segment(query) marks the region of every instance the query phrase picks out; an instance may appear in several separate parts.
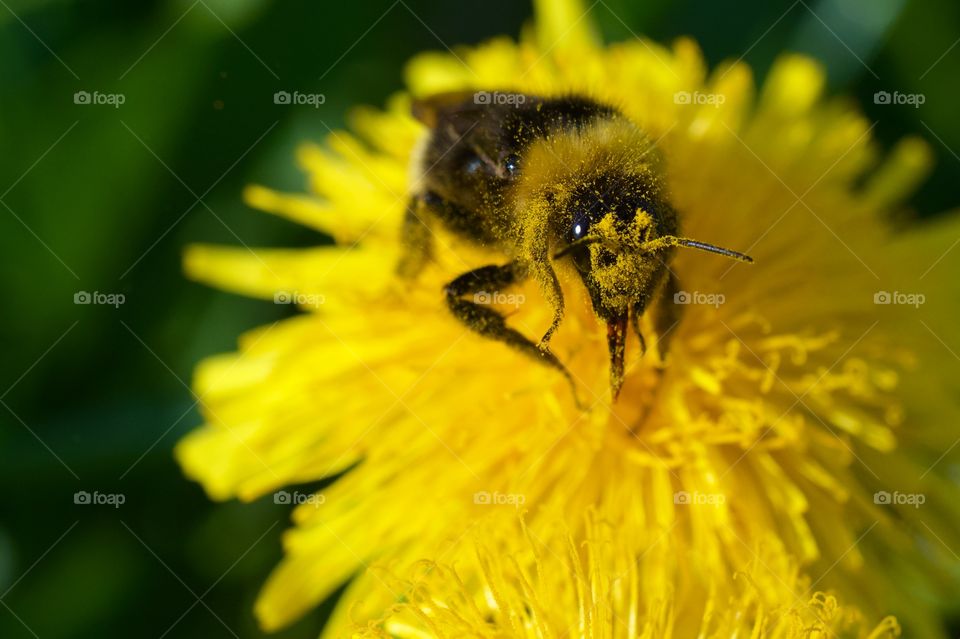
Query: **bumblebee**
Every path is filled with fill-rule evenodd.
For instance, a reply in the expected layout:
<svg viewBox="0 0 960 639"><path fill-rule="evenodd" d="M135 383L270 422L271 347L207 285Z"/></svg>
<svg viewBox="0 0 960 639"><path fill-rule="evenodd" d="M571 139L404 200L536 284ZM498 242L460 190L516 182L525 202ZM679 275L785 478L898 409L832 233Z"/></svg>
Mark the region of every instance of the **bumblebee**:
<svg viewBox="0 0 960 639"><path fill-rule="evenodd" d="M612 397L616 399L624 379L624 357L629 322L645 350L638 320L658 296L672 295L678 286L667 265L676 248L698 249L743 262L753 262L748 255L678 235L678 220L665 191L661 154L647 136L617 109L579 95L549 98L520 94L480 93L444 93L414 102L413 115L429 128L429 135L416 162L417 182L405 216L402 234L404 252L397 269L402 278L415 278L431 255L436 224L458 236L502 255L505 263L487 265L459 275L445 286L446 302L453 316L477 334L506 344L561 372L575 386L567 369L548 346L564 315L564 296L553 262L569 259L581 279L597 316L606 323ZM480 292L501 291L530 278L534 278L553 311L551 324L537 343L508 325L502 313L474 298ZM673 303L660 304L655 324L664 329L670 325Z"/></svg>

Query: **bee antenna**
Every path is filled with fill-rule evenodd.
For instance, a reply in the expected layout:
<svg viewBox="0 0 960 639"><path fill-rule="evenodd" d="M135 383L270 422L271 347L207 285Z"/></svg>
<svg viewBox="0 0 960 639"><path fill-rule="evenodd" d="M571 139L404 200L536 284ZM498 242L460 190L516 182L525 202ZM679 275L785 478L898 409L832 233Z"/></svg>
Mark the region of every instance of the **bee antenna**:
<svg viewBox="0 0 960 639"><path fill-rule="evenodd" d="M697 249L712 253L721 255L741 262L750 263L754 262L753 258L745 254L725 248L696 240L674 236L663 236L647 242L640 246L640 250L644 252L653 252L662 250L672 247L680 247Z"/></svg>

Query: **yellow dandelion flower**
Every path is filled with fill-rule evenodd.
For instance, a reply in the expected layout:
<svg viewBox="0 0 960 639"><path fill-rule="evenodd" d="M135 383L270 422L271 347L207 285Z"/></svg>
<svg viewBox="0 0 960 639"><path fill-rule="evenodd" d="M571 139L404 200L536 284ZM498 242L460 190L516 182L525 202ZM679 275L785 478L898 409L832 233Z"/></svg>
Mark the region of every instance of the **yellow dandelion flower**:
<svg viewBox="0 0 960 639"><path fill-rule="evenodd" d="M956 462L957 380L955 271L959 251L948 251L960 233L956 218L894 231L886 222L922 178L931 160L923 142L909 138L881 157L866 119L848 104L823 98L824 72L812 59L787 55L775 65L756 96L750 69L738 61L708 72L695 44L682 38L670 48L639 40L604 47L597 43L578 2L538 2L538 22L518 43L504 38L453 53L422 55L409 64L409 92L395 96L385 111L358 109L349 132L333 133L323 147L307 145L298 154L312 193L298 196L250 186L244 197L254 207L329 233L337 244L304 250L193 247L185 257L189 276L238 293L302 304L302 316L244 335L238 352L208 359L195 372L206 424L182 440L176 452L184 470L216 499L254 499L284 486L338 476L321 505L303 504L294 511L295 527L285 535L285 557L261 593L256 612L265 629L282 628L356 575L328 631L342 632L348 611L374 619L390 599L358 598L376 583L362 568L378 557L406 565L438 555L489 509L524 505L530 530L539 534L541 506L576 514L591 506L616 528L629 528L637 554L655 546L705 583L718 584L752 560L757 544L773 535L820 588L831 589L872 618L892 611L915 635L939 634L937 611L957 588L960 521L957 484L946 475ZM498 343L476 336L450 315L441 291L455 275L503 259L439 234L434 258L414 284L396 278L402 221L411 190L411 161L426 131L410 114L412 97L462 90L499 90L546 96L582 94L615 106L656 142L665 159L667 187L686 236L747 250L756 262L751 267L694 251L678 253L670 266L678 278L679 322L662 329L644 316L640 329L651 346L644 355L631 341L620 400L610 402L606 326L596 318L578 280L559 272L568 307L550 348L568 368L586 405L579 409L564 376ZM551 323L552 313L537 284L524 284L500 302L511 326L536 340Z"/></svg>
<svg viewBox="0 0 960 639"><path fill-rule="evenodd" d="M894 616L870 621L853 607L841 604L833 594L813 591L809 579L799 573L795 563L783 560L783 554L759 548L754 558L723 585L702 593L657 590L649 586L663 581L659 575L677 567L650 554L636 557L620 531L587 515L584 540L572 534L560 518L555 518L541 539L521 525L490 521L480 528L483 534L458 544L455 561L420 563L408 578L397 577L385 566L372 567L382 588L401 596L381 619L358 625L353 634L359 639L450 639L468 637L532 639L575 637L586 639L698 637L709 638L752 637L756 639L864 638L879 639L900 637L900 628ZM680 583L683 578L678 574L670 580Z"/></svg>

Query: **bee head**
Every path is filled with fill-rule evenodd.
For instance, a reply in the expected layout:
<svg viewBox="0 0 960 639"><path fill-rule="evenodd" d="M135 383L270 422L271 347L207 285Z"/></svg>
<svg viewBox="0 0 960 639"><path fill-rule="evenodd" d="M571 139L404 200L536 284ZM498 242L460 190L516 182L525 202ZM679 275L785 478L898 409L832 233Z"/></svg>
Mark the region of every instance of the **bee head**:
<svg viewBox="0 0 960 639"><path fill-rule="evenodd" d="M586 126L573 127L531 143L524 153L513 193L516 198L518 244L554 311L554 320L541 342L543 347L559 323L563 306L562 290L550 260L569 260L581 279L597 316L607 325L611 387L615 398L623 381L625 347L628 323L641 315L653 299L668 270L669 259L675 248L696 248L746 262L753 261L746 255L678 235L677 215L669 204L664 183L665 172L659 151L635 125L624 117L602 117Z"/></svg>
<svg viewBox="0 0 960 639"><path fill-rule="evenodd" d="M677 216L658 187L658 183L641 175L604 173L576 188L566 200L563 214L556 216L560 223L555 229L555 237L563 247L554 256L556 260L568 256L588 292L596 315L606 323L611 361L611 385L615 397L623 381L625 347L628 321L637 320L654 297L668 270L667 263L676 247L697 248L749 263L752 259L740 253L677 236Z"/></svg>
<svg viewBox="0 0 960 639"><path fill-rule="evenodd" d="M608 323L624 321L633 303L649 297L665 272L666 254L653 255L630 249L665 235L673 235L677 221L672 210L654 189L626 176L603 175L580 189L569 198L565 215L561 216L567 227L559 230L564 248L557 256L568 254L591 298L595 312Z"/></svg>

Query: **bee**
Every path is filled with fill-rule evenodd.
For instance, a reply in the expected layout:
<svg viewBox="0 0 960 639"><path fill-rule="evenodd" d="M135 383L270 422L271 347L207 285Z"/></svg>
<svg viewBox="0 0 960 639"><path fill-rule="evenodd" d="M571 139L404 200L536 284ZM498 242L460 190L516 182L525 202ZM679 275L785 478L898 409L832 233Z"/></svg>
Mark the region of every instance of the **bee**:
<svg viewBox="0 0 960 639"><path fill-rule="evenodd" d="M402 277L414 279L432 255L434 231L438 224L455 235L503 256L503 263L489 264L461 274L444 287L446 303L454 317L475 333L510 346L561 372L576 389L568 369L549 348L550 339L564 318L564 295L553 263L569 260L582 282L598 318L606 323L612 398L616 400L623 382L628 322L646 351L638 321L652 303L679 290L668 264L676 248L698 249L743 262L753 262L748 255L679 235L678 219L666 192L662 157L655 144L619 110L579 94L550 98L521 94L480 93L444 93L414 102L413 115L430 129L415 165L417 178L401 231L404 251L397 268ZM552 309L552 321L538 343L508 325L504 316L477 294L506 289L533 277ZM671 325L674 304L660 304L655 324L660 331Z"/></svg>

